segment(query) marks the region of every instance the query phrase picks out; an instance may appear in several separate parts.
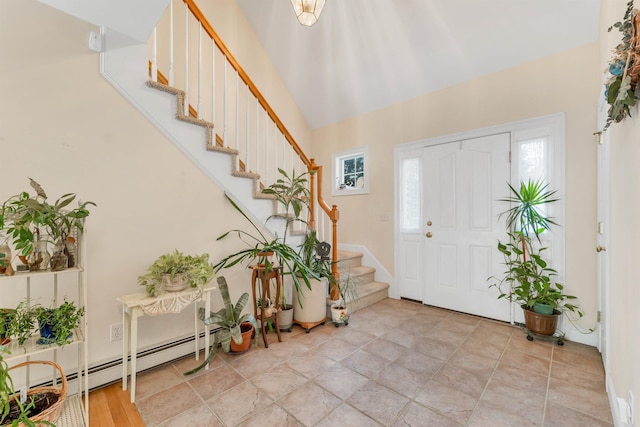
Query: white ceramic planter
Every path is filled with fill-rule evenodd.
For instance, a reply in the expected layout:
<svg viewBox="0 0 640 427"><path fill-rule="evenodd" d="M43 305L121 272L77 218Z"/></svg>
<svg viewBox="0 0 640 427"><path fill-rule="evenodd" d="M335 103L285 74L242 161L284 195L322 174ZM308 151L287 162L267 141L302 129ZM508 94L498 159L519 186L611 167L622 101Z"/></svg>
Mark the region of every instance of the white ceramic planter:
<svg viewBox="0 0 640 427"><path fill-rule="evenodd" d="M326 316L326 301L328 280L323 277L321 281L310 279L311 287L310 291L301 279L302 290L299 302L298 294L295 288L293 294L294 318L295 322L308 323L313 323L325 321Z"/></svg>

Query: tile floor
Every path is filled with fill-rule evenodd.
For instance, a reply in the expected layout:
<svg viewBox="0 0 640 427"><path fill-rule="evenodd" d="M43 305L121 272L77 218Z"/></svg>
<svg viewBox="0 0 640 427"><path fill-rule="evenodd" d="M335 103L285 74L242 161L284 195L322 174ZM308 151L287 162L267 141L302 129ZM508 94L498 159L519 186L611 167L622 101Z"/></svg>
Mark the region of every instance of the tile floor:
<svg viewBox="0 0 640 427"><path fill-rule="evenodd" d="M336 328L330 322L307 333L296 325L291 333L282 332L283 341L278 344L275 333L269 333L269 348L258 347L242 355L218 354L208 369L186 378L181 374L197 364L192 356L138 375L137 406L147 426L464 426L613 426L606 393L602 363L596 348L570 342L561 347L552 342L528 341L521 330L506 324L409 302L388 299L354 313L348 326Z"/></svg>

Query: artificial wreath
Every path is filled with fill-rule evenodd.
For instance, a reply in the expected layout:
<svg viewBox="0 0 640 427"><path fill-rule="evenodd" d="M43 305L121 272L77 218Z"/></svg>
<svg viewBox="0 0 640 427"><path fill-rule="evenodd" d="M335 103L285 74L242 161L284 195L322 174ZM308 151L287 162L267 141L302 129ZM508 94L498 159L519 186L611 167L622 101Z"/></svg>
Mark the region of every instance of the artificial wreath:
<svg viewBox="0 0 640 427"><path fill-rule="evenodd" d="M627 5L627 9L622 21L616 23L608 28L609 33L615 27L622 33L622 40L615 48L607 70L611 77L606 81L605 96L609 105L608 115L604 130L608 128L612 122L618 123L623 120L626 116L630 116L630 108L636 104L637 100L636 91L640 77L640 15L633 5L633 0L630 0Z"/></svg>

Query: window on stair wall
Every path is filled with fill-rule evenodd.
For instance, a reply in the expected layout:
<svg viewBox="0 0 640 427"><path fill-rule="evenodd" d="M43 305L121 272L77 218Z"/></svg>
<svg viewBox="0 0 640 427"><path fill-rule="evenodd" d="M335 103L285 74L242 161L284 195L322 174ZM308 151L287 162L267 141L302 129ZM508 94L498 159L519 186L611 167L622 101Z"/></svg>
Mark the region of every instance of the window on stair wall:
<svg viewBox="0 0 640 427"><path fill-rule="evenodd" d="M367 146L339 152L333 154L332 173L333 178L332 193L333 196L368 194L369 190L368 155L368 148Z"/></svg>

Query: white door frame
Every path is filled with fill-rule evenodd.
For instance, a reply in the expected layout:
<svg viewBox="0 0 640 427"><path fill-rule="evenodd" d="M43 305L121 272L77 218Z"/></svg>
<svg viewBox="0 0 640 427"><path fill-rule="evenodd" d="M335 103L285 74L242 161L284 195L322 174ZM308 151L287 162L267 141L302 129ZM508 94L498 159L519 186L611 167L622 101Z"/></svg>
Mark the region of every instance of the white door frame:
<svg viewBox="0 0 640 427"><path fill-rule="evenodd" d="M498 133L516 133L545 126L550 128L557 137L550 146L552 147L553 164L550 172L553 182L553 189L557 191L557 195L560 200L565 199L565 120L564 113L551 115L479 129L395 145L394 150L394 273L396 286L391 289L390 296L400 298L402 294L401 270L403 266L402 253L402 237L400 231L399 179L400 159L406 159L406 153L411 152L418 153L424 147L486 136ZM564 245L565 236L563 227L558 227L557 234L560 245L558 249L553 251L558 258L554 258L554 265L560 274L559 279L566 281L565 268ZM559 224L563 224L565 214L564 203L559 203L553 216ZM423 280L423 276L418 279Z"/></svg>
<svg viewBox="0 0 640 427"><path fill-rule="evenodd" d="M597 245L606 248L597 254L597 275L599 322L597 324L598 348L602 356L605 373L610 372L610 360L609 356L610 346L609 302L610 284L610 253L607 249L609 248L609 232L610 224L609 220L610 168L610 140L608 131L596 134L598 143L597 152ZM598 116L598 128L603 129L606 121L608 107L602 94L599 101Z"/></svg>

